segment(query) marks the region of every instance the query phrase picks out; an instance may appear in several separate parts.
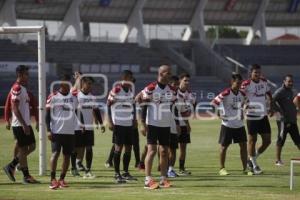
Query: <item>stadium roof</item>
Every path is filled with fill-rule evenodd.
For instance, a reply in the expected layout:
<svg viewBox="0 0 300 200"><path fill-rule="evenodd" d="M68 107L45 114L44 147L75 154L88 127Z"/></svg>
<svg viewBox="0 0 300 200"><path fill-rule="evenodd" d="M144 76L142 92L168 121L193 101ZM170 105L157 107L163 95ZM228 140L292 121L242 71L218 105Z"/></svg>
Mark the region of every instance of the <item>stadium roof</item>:
<svg viewBox="0 0 300 200"><path fill-rule="evenodd" d="M204 10L204 20L206 25L221 25L248 26L252 25L260 6L261 0L208 0ZM143 16L145 24L189 24L191 21L199 0L147 0L143 8ZM100 0L82 0L80 7L80 17L82 22L120 23L126 23L128 20L137 0L112 0L108 6L102 6L99 4ZM26 19L51 20L62 21L73 0L16 0L16 13L17 19ZM270 0L265 12L266 26L300 26L300 12L296 12L297 5L293 13L289 11L292 0ZM6 0L0 0L0 9L5 1Z"/></svg>

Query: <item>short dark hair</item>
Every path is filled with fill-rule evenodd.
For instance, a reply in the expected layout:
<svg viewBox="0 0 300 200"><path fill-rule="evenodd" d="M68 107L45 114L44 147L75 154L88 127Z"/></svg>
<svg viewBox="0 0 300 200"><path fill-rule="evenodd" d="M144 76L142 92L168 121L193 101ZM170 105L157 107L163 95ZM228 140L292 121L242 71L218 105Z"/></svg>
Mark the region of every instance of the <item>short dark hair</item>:
<svg viewBox="0 0 300 200"><path fill-rule="evenodd" d="M285 81L288 77L289 78L293 79L293 75L291 74L287 74L288 75L285 75L284 79Z"/></svg>
<svg viewBox="0 0 300 200"><path fill-rule="evenodd" d="M261 69L261 66L258 64L253 64L250 69L250 73L251 72L255 70Z"/></svg>
<svg viewBox="0 0 300 200"><path fill-rule="evenodd" d="M179 77L174 75L172 77L171 75L170 82L174 82L179 81Z"/></svg>
<svg viewBox="0 0 300 200"><path fill-rule="evenodd" d="M133 75L132 71L128 70L124 70L121 75L122 79L123 79L128 76L133 76Z"/></svg>
<svg viewBox="0 0 300 200"><path fill-rule="evenodd" d="M17 76L19 74L21 74L28 71L29 69L29 67L25 65L18 65L18 67L16 68L16 72Z"/></svg>
<svg viewBox="0 0 300 200"><path fill-rule="evenodd" d="M179 75L179 78L180 80L187 77L188 78L190 78L190 74L186 73L183 73Z"/></svg>
<svg viewBox="0 0 300 200"><path fill-rule="evenodd" d="M91 81L93 84L95 81L93 77L91 77L85 76L81 78L81 82L86 82Z"/></svg>
<svg viewBox="0 0 300 200"><path fill-rule="evenodd" d="M242 81L243 79L241 75L242 74L236 73L232 73L231 80L234 81L238 80Z"/></svg>
<svg viewBox="0 0 300 200"><path fill-rule="evenodd" d="M71 76L68 74L63 74L60 78L61 81L70 81L71 80Z"/></svg>

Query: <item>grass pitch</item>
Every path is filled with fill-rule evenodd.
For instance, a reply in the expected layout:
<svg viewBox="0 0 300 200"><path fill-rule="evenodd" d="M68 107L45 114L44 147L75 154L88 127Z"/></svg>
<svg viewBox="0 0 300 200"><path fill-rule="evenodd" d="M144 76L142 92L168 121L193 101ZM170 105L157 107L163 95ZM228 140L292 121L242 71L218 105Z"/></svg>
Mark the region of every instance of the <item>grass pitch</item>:
<svg viewBox="0 0 300 200"><path fill-rule="evenodd" d="M138 177L138 181L122 185L115 184L113 180L113 170L104 168L104 164L111 146L111 134L108 130L105 134L96 133L96 140L94 150L93 171L97 178L90 180L71 177L69 173L65 180L70 184L70 188L52 191L48 188L49 180L49 176L38 177L38 149L29 158L29 165L31 173L43 183L35 185L22 185L22 173L18 171L16 175L17 183L10 182L2 170L0 173L0 200L11 200L16 199L33 200L56 199L54 200L66 199L79 200L102 199L131 200L162 199L166 200L170 199L203 200L215 199L230 200L236 199L253 200L273 200L277 199L292 200L300 200L300 166L296 166L296 179L294 192L289 190L289 160L293 157L300 157L300 153L294 145L289 137L288 138L282 156L286 166L280 167L274 166L275 156L275 145L277 133L276 124L272 120L272 144L263 155L259 158L258 162L264 171L263 175L250 177L242 174L242 168L239 156L239 150L238 145L233 145L229 148L227 156L226 169L232 174L225 177L218 176L219 166L218 153L219 147L217 143L219 134L220 125L220 121L216 120L210 121L192 121L192 144L188 146L188 154L186 166L192 172L192 176L186 177L181 177L171 180L175 187L168 189L161 189L154 191L150 191L143 189L144 174L133 168L134 162L134 157L132 153L131 172L134 176ZM6 130L4 124L0 124L0 162L1 168L12 159L12 153L14 142L13 137L11 132ZM159 178L159 174L156 170L157 166L157 162L154 163L154 175ZM145 138L141 135L141 150L145 142ZM48 152L47 156L49 159L50 153L50 144L48 141L47 146ZM175 167L178 168L178 160Z"/></svg>

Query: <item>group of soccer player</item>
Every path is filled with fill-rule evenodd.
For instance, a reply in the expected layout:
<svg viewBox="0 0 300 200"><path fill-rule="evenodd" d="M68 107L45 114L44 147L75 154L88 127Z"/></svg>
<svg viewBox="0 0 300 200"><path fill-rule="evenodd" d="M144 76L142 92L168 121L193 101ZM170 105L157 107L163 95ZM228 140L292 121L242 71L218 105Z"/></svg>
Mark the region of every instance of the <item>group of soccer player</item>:
<svg viewBox="0 0 300 200"><path fill-rule="evenodd" d="M172 186L168 178L174 178L180 175L191 175L189 171L185 169L187 146L191 141L191 127L188 119L194 115L196 104L196 98L190 87L190 75L185 73L178 76L172 76L171 67L166 64L159 67L156 81L148 85L140 92L135 95L135 78L132 72L128 70L123 71L118 82L114 84L108 95L106 104L108 129L113 132L112 139L113 144L109 158L106 164L114 167L115 181L120 184L136 180L129 171L132 147L135 153L136 161L135 166L145 170L145 189L168 188ZM246 175L261 174L262 170L257 163L257 159L267 148L271 142L271 130L268 115L273 116L275 112L278 113L278 132L276 165L282 166L281 153L288 132L300 150L300 137L297 125L297 109L300 105L300 94L296 95L293 89L293 75L286 75L282 86L272 96L268 82L262 77L260 65L253 65L251 71L249 80L243 81L241 74L233 74L231 80L231 86L216 96L212 103L222 120L222 124L219 139L220 147L220 175L230 175L225 166L226 152L230 144L239 142L243 171ZM101 113L97 97L91 93L95 79L80 73L74 73L75 85L70 85L71 77L64 75L60 81L59 88L51 93L47 99L46 106L46 124L52 151L50 162L50 189L69 187L65 179L71 161L71 172L73 176L79 176L79 170L84 172L83 178L94 178L92 171L94 136L94 124L105 132ZM36 144L30 120L31 115L35 116L38 125L37 106L36 100L27 89L29 75L27 66L19 65L16 70L17 78L7 98L5 109L5 119L8 123L7 128L12 128L16 141L13 160L3 168L9 179L15 182L15 170L22 170L24 177L24 183L39 183L29 173L27 158L30 153L34 151ZM140 131L148 140L143 154L140 159L139 146L138 122L140 118ZM157 183L152 174L153 161L157 153L159 160L160 179ZM56 176L57 162L62 151L63 157L61 172L57 180ZM179 161L179 172L175 172L176 152L178 146L180 150ZM257 134L261 136L263 142L256 151ZM248 140L244 124L244 112L248 130ZM121 174L120 166L123 148L123 169ZM82 163L85 155L86 166Z"/></svg>
<svg viewBox="0 0 300 200"><path fill-rule="evenodd" d="M219 174L225 176L230 174L225 167L226 151L231 143L238 143L240 147L240 153L243 169L243 173L249 175L257 175L263 172L257 162L257 158L266 150L271 143L271 129L268 116L272 117L276 113L276 118L278 126L278 134L276 148L276 157L275 166L282 166L281 154L282 148L284 144L288 133L290 134L295 145L300 149L300 137L297 122L297 109L300 105L300 92L298 95L293 88L293 75L285 75L282 87L276 90L273 97L267 80L262 77L261 66L254 64L250 70L250 79L243 81L241 74L232 74L231 87L226 89L214 98L212 103L217 109L219 115L222 120L222 123L219 140L220 148L220 169ZM262 143L256 150L257 135L261 135ZM248 146L246 131L244 125L244 112L248 131Z"/></svg>

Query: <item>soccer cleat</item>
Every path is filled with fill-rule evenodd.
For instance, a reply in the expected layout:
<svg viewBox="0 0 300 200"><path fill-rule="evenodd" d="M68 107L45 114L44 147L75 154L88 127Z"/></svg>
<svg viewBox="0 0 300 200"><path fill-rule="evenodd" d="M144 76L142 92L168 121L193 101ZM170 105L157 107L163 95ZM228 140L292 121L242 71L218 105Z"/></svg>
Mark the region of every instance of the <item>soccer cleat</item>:
<svg viewBox="0 0 300 200"><path fill-rule="evenodd" d="M244 174L248 176L253 176L255 174L251 171L246 169L246 170L243 171L243 175Z"/></svg>
<svg viewBox="0 0 300 200"><path fill-rule="evenodd" d="M247 160L247 166L250 171L253 171L253 165L251 161L249 160Z"/></svg>
<svg viewBox="0 0 300 200"><path fill-rule="evenodd" d="M59 187L61 188L65 188L69 187L67 183L66 184L65 180L60 180L58 181L59 183Z"/></svg>
<svg viewBox="0 0 300 200"><path fill-rule="evenodd" d="M137 178L133 177L129 172L126 172L122 174L122 177L127 181L137 181Z"/></svg>
<svg viewBox="0 0 300 200"><path fill-rule="evenodd" d="M219 171L219 175L222 176L226 176L230 174L225 168L223 168Z"/></svg>
<svg viewBox="0 0 300 200"><path fill-rule="evenodd" d="M262 174L264 172L259 168L261 167L257 166L253 168L253 173L256 175Z"/></svg>
<svg viewBox="0 0 300 200"><path fill-rule="evenodd" d="M14 169L10 167L12 166L9 165L5 165L7 166L3 167L3 169L7 176L11 181L15 182L16 180L14 176Z"/></svg>
<svg viewBox="0 0 300 200"><path fill-rule="evenodd" d="M35 184L40 183L40 182L36 180L31 176L27 176L29 177L24 177L23 182L23 184Z"/></svg>
<svg viewBox="0 0 300 200"><path fill-rule="evenodd" d="M166 179L162 180L161 179L159 186L163 188L169 188L173 185Z"/></svg>
<svg viewBox="0 0 300 200"><path fill-rule="evenodd" d="M187 176L191 175L191 172L184 169L185 170L180 170L178 174L180 176Z"/></svg>
<svg viewBox="0 0 300 200"><path fill-rule="evenodd" d="M59 188L60 186L59 182L55 179L53 179L50 183L49 188L54 190Z"/></svg>
<svg viewBox="0 0 300 200"><path fill-rule="evenodd" d="M71 171L72 176L76 177L80 176L80 175L77 169L72 168Z"/></svg>
<svg viewBox="0 0 300 200"><path fill-rule="evenodd" d="M280 160L279 160L275 162L275 165L281 167L279 166L284 166L284 163Z"/></svg>
<svg viewBox="0 0 300 200"><path fill-rule="evenodd" d="M77 171L86 171L86 169L82 163L83 162L77 162L76 166L77 164L76 168L79 170Z"/></svg>
<svg viewBox="0 0 300 200"><path fill-rule="evenodd" d="M126 180L119 174L117 174L116 173L115 178L116 183L121 184L126 183Z"/></svg>
<svg viewBox="0 0 300 200"><path fill-rule="evenodd" d="M105 166L107 168L113 168L113 164L111 163L105 163L104 167Z"/></svg>
<svg viewBox="0 0 300 200"><path fill-rule="evenodd" d="M91 173L93 172L90 171L86 172L83 176L84 179L93 179L97 177L93 174Z"/></svg>
<svg viewBox="0 0 300 200"><path fill-rule="evenodd" d="M145 169L145 164L142 162L140 162L138 168L139 170L144 171Z"/></svg>
<svg viewBox="0 0 300 200"><path fill-rule="evenodd" d="M155 190L155 189L159 189L159 184L152 179L146 182L145 183L144 189Z"/></svg>
<svg viewBox="0 0 300 200"><path fill-rule="evenodd" d="M170 178L174 178L178 177L178 174L173 170L169 170L167 175L169 179Z"/></svg>

